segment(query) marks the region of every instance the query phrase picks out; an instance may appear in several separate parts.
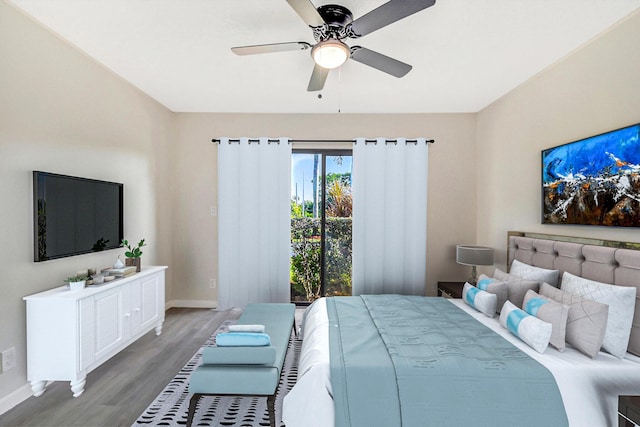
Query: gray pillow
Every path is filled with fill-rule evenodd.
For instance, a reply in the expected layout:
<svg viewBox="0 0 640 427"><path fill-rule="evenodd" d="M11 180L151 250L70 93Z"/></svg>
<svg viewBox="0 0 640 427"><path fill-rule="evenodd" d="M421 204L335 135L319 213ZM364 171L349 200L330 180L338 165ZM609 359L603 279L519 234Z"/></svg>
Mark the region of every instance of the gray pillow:
<svg viewBox="0 0 640 427"><path fill-rule="evenodd" d="M508 290L506 282L493 278L491 278L483 274L481 274L478 279L476 287L487 292L497 295L497 312L500 312L504 304L508 298Z"/></svg>
<svg viewBox="0 0 640 427"><path fill-rule="evenodd" d="M481 290L473 286L467 282L464 286L463 289L462 299L469 305L487 316L492 318L495 316L497 308L497 299L496 295Z"/></svg>
<svg viewBox="0 0 640 427"><path fill-rule="evenodd" d="M603 341L606 328L608 312L608 306L598 302L583 298L580 296L565 292L546 283L543 283L540 289L540 294L563 304L569 305L569 310L566 331L566 341L580 351L593 359L598 354Z"/></svg>
<svg viewBox="0 0 640 427"><path fill-rule="evenodd" d="M605 333L602 345L602 349L619 358L623 358L626 354L633 320L636 298L636 288L632 287L612 285L590 280L564 272L561 290L608 305L609 309Z"/></svg>
<svg viewBox="0 0 640 427"><path fill-rule="evenodd" d="M538 281L540 283L545 282L557 287L559 275L559 270L551 270L533 266L523 263L517 260L513 260L509 274L525 279Z"/></svg>
<svg viewBox="0 0 640 427"><path fill-rule="evenodd" d="M519 308L522 308L523 299L526 293L529 289L536 291L538 290L540 282L532 280L523 279L503 272L496 268L493 273L493 277L499 280L507 283L508 299L510 301Z"/></svg>
<svg viewBox="0 0 640 427"><path fill-rule="evenodd" d="M552 324L552 332L550 340L550 344L560 351L564 351L565 347L567 321L568 319L569 306L555 301L540 295L534 291L528 290L524 297L523 306L523 310L532 315L546 322Z"/></svg>

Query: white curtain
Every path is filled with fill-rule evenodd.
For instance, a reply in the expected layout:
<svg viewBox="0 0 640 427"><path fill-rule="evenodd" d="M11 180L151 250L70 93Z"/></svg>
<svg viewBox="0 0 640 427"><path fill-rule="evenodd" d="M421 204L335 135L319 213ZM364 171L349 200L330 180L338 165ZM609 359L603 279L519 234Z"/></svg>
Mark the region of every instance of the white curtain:
<svg viewBox="0 0 640 427"><path fill-rule="evenodd" d="M425 139L411 140L400 139L390 141L380 138L374 141L358 138L354 147L353 156L353 256L352 291L354 295L393 293L411 295L424 295L426 290L427 195L428 145Z"/></svg>
<svg viewBox="0 0 640 427"><path fill-rule="evenodd" d="M272 140L263 137L258 140L221 138L218 153L218 212L219 308L243 307L252 302L290 302L289 271L291 146L287 138Z"/></svg>

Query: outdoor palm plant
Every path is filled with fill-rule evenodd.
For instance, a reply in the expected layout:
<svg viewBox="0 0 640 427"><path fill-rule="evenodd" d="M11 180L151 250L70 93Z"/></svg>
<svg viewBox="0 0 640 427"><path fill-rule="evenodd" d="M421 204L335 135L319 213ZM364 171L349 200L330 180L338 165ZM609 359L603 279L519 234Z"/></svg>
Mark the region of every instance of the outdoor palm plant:
<svg viewBox="0 0 640 427"><path fill-rule="evenodd" d="M327 216L334 217L352 217L352 205L353 201L351 187L341 180L335 180L327 187L327 211L326 209Z"/></svg>

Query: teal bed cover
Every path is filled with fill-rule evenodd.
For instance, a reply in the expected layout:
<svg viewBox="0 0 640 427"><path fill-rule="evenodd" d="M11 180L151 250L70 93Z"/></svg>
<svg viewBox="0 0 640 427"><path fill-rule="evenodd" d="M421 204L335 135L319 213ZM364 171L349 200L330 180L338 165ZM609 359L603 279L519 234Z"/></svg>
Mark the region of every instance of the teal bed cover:
<svg viewBox="0 0 640 427"><path fill-rule="evenodd" d="M335 409L336 427L365 427L484 426L569 426L559 390L551 373L543 366L468 314L443 298L393 295L364 295L353 297L327 298L331 355L331 379Z"/></svg>

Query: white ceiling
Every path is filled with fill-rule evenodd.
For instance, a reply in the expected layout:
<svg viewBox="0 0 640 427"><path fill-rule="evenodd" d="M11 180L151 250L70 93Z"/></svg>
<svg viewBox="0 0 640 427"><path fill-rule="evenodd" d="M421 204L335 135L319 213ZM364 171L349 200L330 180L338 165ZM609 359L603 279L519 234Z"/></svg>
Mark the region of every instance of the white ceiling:
<svg viewBox="0 0 640 427"><path fill-rule="evenodd" d="M314 42L311 30L284 0L7 0L174 112L372 113L476 112L573 51L640 8L640 0L438 0L434 6L356 40L346 40L349 45L361 45L413 65L413 70L401 80L354 61L348 61L339 69L331 72L323 90L319 93L305 91L314 65L308 50L236 57L229 49L234 46L295 41ZM385 0L314 0L315 6L338 2L351 10L355 19L382 4Z"/></svg>

